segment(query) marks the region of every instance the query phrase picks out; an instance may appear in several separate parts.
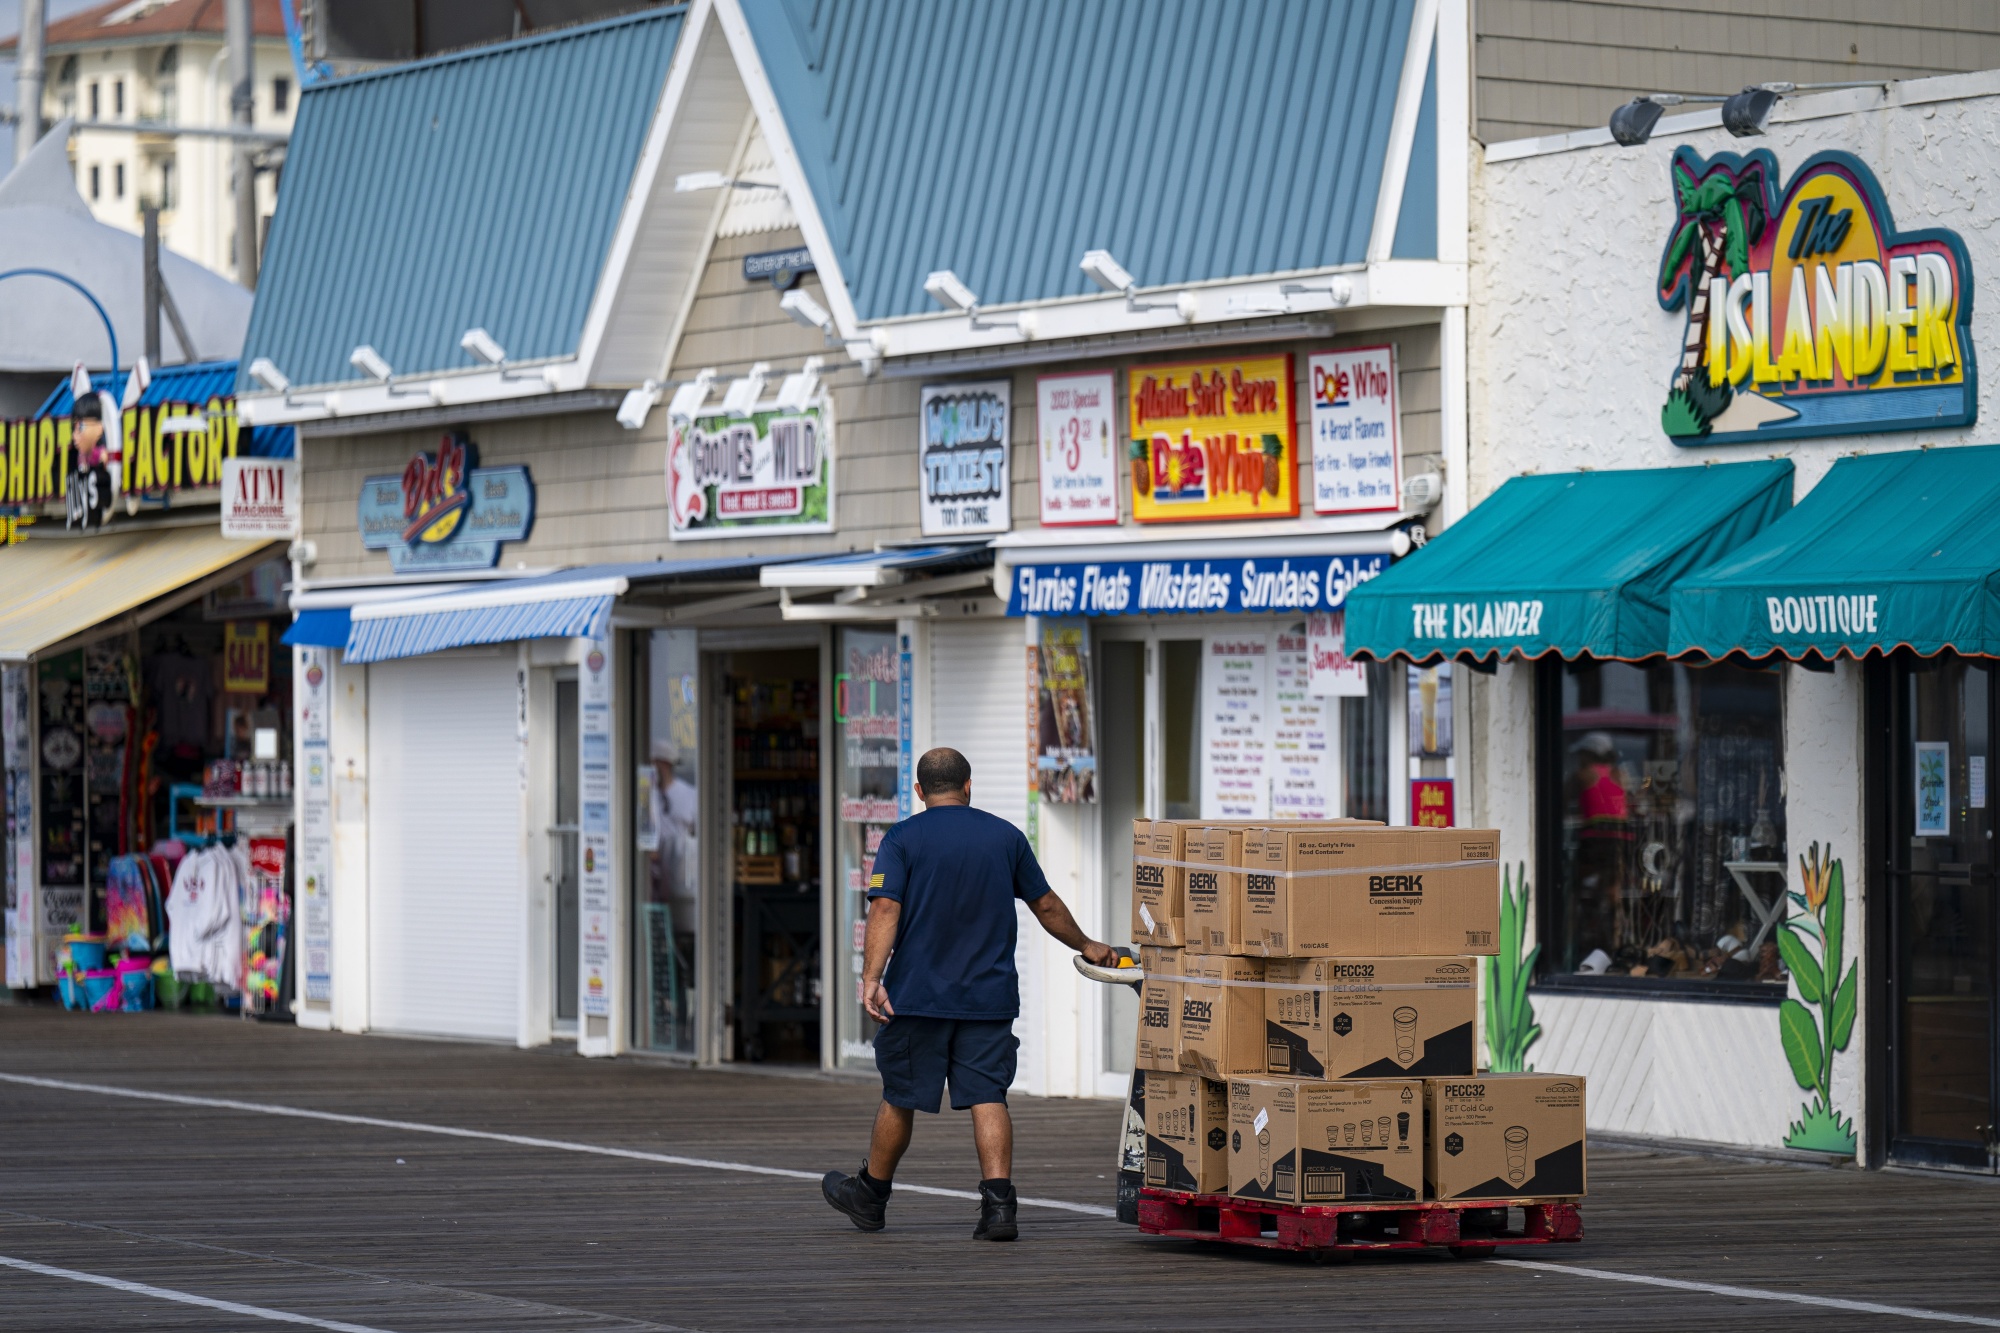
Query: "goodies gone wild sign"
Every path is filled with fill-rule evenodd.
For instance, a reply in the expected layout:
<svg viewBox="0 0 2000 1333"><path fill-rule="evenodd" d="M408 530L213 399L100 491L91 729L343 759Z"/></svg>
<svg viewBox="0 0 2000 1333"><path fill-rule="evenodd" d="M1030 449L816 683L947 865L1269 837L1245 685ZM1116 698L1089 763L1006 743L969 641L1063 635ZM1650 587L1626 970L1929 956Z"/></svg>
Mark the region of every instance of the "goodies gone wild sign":
<svg viewBox="0 0 2000 1333"><path fill-rule="evenodd" d="M1661 261L1657 294L1663 309L1687 311L1683 351L1662 410L1662 429L1679 444L1701 444L1971 425L1977 416L1976 377L1971 339L1972 275L1965 247L1956 232L1940 229L1899 232L1873 171L1849 153L1829 151L1808 158L1779 198L1777 158L1769 150L1704 157L1683 145L1669 164L1676 215Z"/></svg>

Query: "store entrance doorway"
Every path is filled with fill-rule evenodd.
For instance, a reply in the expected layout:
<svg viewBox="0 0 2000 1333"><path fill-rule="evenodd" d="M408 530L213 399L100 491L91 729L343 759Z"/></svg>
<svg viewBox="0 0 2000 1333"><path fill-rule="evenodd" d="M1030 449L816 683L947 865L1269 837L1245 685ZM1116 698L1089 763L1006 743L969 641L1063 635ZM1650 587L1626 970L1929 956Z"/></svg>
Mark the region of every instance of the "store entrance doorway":
<svg viewBox="0 0 2000 1333"><path fill-rule="evenodd" d="M2000 1151L2000 1060L1996 1055L2000 915L1995 912L1996 873L1993 812L1989 785L1998 674L1990 662L1948 654L1928 659L1905 658L1890 665L1887 874L1891 891L1890 1156L1899 1162L1995 1173Z"/></svg>
<svg viewBox="0 0 2000 1333"><path fill-rule="evenodd" d="M554 884L551 974L553 987L552 1030L557 1037L576 1037L579 996L579 825L578 784L580 779L578 685L573 667L560 674L555 681L555 757L553 779L553 823L548 827Z"/></svg>
<svg viewBox="0 0 2000 1333"><path fill-rule="evenodd" d="M730 1058L743 1061L819 1064L821 1051L822 945L820 737L821 733L820 654L815 648L732 652L723 678L731 712L731 844L728 855L734 965Z"/></svg>

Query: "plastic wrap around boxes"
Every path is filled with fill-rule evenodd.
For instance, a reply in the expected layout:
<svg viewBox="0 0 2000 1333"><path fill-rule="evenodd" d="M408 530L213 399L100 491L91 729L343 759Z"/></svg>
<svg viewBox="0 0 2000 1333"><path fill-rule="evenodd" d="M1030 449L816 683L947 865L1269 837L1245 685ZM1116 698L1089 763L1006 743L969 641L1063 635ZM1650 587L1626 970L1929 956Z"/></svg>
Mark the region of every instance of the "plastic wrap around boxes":
<svg viewBox="0 0 2000 1333"><path fill-rule="evenodd" d="M1146 1184L1156 1188L1288 1204L1579 1197L1585 1192L1584 1085L1580 1076L1480 1073L1476 1066L1478 956L1496 951L1499 898L1496 830L1390 828L1362 821L1287 824L1135 819L1133 932L1144 969L1136 1060L1146 1079Z"/></svg>

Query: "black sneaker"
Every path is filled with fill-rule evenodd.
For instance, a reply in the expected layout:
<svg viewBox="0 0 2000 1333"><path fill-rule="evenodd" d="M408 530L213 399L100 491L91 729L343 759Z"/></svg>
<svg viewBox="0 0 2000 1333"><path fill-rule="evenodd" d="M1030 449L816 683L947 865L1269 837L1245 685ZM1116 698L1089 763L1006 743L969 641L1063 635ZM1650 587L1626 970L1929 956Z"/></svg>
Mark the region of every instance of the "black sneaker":
<svg viewBox="0 0 2000 1333"><path fill-rule="evenodd" d="M878 1194L857 1174L852 1176L831 1170L822 1179L822 1194L833 1208L847 1216L857 1228L867 1232L884 1230L888 1193Z"/></svg>
<svg viewBox="0 0 2000 1333"><path fill-rule="evenodd" d="M1010 1182L1003 1191L997 1191L982 1182L979 1189L981 1210L979 1222L973 1234L974 1240L1003 1241L1015 1241L1018 1235L1016 1218L1017 1206L1017 1193Z"/></svg>

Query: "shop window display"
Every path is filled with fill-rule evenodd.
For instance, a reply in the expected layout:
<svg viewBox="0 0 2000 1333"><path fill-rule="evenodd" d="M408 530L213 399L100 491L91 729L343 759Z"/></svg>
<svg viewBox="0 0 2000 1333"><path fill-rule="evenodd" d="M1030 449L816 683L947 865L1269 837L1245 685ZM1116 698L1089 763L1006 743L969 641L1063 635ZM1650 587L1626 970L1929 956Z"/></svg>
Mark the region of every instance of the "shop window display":
<svg viewBox="0 0 2000 1333"><path fill-rule="evenodd" d="M1782 996L1785 979L1774 932L1785 916L1787 900L1780 682L1777 672L1660 662L1639 664L1585 660L1542 667L1540 802L1551 857L1544 856L1544 902L1549 922L1546 983L1593 977L1593 984L1657 984L1740 988Z"/></svg>
<svg viewBox="0 0 2000 1333"><path fill-rule="evenodd" d="M859 1000L867 909L866 890L875 855L886 832L899 819L900 718L898 700L900 661L893 631L843 627L838 635L832 719L835 727L837 873L840 888L836 924L843 966L836 968L838 1061L849 1068L873 1067L873 1037L879 1025L866 1015Z"/></svg>
<svg viewBox="0 0 2000 1333"><path fill-rule="evenodd" d="M649 1049L689 1056L696 1054L697 942L700 912L699 805L699 652L696 631L658 630L638 641L641 658L636 678L647 682L643 742L645 759L636 769L635 824L642 892L638 938L641 1011L638 1026L641 1044Z"/></svg>

